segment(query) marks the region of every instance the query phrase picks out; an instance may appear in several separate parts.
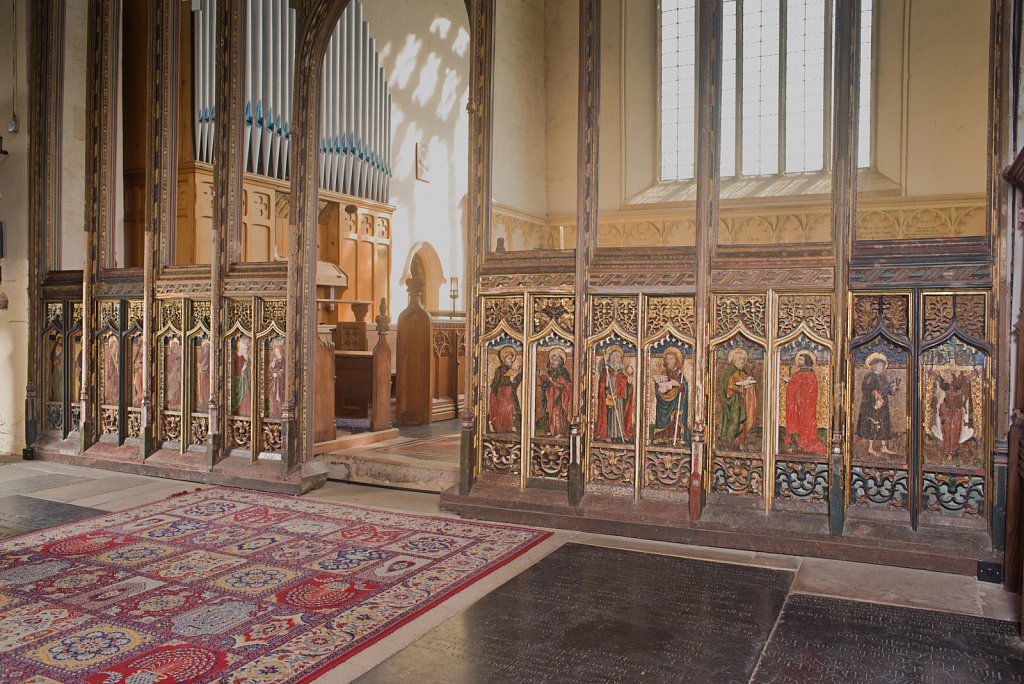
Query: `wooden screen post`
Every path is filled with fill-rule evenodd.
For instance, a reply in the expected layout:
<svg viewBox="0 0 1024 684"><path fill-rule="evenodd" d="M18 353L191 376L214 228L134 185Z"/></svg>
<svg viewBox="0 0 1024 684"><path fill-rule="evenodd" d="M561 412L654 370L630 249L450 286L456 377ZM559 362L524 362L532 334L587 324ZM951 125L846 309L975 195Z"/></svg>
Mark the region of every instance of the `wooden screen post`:
<svg viewBox="0 0 1024 684"><path fill-rule="evenodd" d="M833 155L832 180L832 234L834 253L834 317L836 352L834 362L832 445L829 466L828 506L830 534L842 535L845 521L846 483L844 451L848 446L844 432L846 423L846 394L848 331L848 283L852 228L856 215L857 169L857 129L859 98L861 0L838 0L836 7L836 45L834 70Z"/></svg>
<svg viewBox="0 0 1024 684"><path fill-rule="evenodd" d="M707 431L707 401L704 381L709 371L707 358L709 318L708 303L710 298L712 255L717 239L718 226L720 129L719 124L719 97L722 71L720 50L722 35L720 2L716 0L701 0L699 8L698 44L704 57L699 62L698 87L698 141L696 175L697 186L696 221L695 337L694 356L694 423L691 454L691 474L689 492L690 519L700 519L705 503L705 467L709 462Z"/></svg>
<svg viewBox="0 0 1024 684"><path fill-rule="evenodd" d="M466 408L461 426L459 493L464 496L470 493L475 482L478 463L477 416L481 409L478 400L479 354L479 327L476 323L479 304L479 274L485 248L485 240L489 239L491 208L492 97L495 0L466 0L469 12L472 39L470 75L470 97L467 107L469 115L469 171L467 245L465 282L469 283L465 293L466 311L466 341L468 366L465 375Z"/></svg>
<svg viewBox="0 0 1024 684"><path fill-rule="evenodd" d="M575 295L572 422L570 434L570 460L568 468L568 493L570 506L578 507L582 501L585 481L582 431L586 411L587 383L586 315L589 292L589 269L596 243L598 228L598 170L599 147L601 0L580 0L579 53L579 81L577 189L577 241L575 257Z"/></svg>
<svg viewBox="0 0 1024 684"><path fill-rule="evenodd" d="M370 425L371 431L379 431L391 429L390 406L391 384L391 350L387 340L387 334L389 330L390 320L386 298L382 298L376 320L378 340L373 350L373 400Z"/></svg>
<svg viewBox="0 0 1024 684"><path fill-rule="evenodd" d="M226 318L226 301L224 297L224 281L228 270L230 241L240 234L242 223L242 189L244 166L242 147L243 98L246 39L244 9L240 3L219 3L217 20L217 79L216 104L217 120L213 167L214 171L213 242L211 247L210 368L209 433L207 451L207 465L212 468L224 456L224 431L227 403L224 374L226 366L224 337Z"/></svg>

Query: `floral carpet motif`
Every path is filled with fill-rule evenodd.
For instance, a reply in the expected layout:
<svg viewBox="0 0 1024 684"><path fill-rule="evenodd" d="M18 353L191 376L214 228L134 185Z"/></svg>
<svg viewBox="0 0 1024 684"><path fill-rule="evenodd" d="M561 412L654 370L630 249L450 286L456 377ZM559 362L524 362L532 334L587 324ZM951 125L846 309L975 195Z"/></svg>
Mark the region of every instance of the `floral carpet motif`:
<svg viewBox="0 0 1024 684"><path fill-rule="evenodd" d="M542 541L549 533L537 530L383 511L333 503L215 487L144 506L0 541L0 682L84 682L88 684L287 683L308 682Z"/></svg>

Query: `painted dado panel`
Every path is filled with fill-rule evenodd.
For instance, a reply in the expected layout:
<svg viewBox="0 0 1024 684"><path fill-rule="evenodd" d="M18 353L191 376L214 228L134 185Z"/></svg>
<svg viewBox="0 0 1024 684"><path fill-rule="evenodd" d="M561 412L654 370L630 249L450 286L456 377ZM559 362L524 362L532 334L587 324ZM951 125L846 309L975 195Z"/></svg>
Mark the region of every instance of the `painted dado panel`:
<svg viewBox="0 0 1024 684"><path fill-rule="evenodd" d="M986 416L990 391L985 291L882 291L852 293L846 405L848 444L843 446L847 505L857 509L972 517L984 514L990 437ZM705 485L709 494L751 496L766 508L795 505L824 513L828 496L836 359L832 293L769 291L712 294L706 391L709 452ZM590 296L587 309L587 396L583 450L587 492L632 498L688 499L691 479L696 346L694 296L637 293ZM574 299L563 293L484 295L481 310L481 472L492 481L520 487L567 479L571 412Z"/></svg>
<svg viewBox="0 0 1024 684"><path fill-rule="evenodd" d="M905 291L854 293L851 298L853 314L850 359L850 402L849 503L853 507L903 511L916 520L919 514L961 517L982 517L987 509L989 460L992 436L989 409L992 391L986 291Z"/></svg>

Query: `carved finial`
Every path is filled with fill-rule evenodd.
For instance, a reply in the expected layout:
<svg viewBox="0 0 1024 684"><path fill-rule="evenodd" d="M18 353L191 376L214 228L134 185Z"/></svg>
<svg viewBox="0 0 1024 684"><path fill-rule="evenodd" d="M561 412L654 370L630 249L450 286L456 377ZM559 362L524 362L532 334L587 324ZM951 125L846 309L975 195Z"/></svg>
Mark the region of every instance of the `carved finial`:
<svg viewBox="0 0 1024 684"><path fill-rule="evenodd" d="M406 286L410 297L410 301L421 306L423 305L423 297L425 289L425 281L422 275L422 271L418 272L414 268L411 275L406 281Z"/></svg>
<svg viewBox="0 0 1024 684"><path fill-rule="evenodd" d="M391 320L389 314L386 298L382 297L379 306L379 313L375 319L377 326L377 330L379 334L384 334L388 332Z"/></svg>

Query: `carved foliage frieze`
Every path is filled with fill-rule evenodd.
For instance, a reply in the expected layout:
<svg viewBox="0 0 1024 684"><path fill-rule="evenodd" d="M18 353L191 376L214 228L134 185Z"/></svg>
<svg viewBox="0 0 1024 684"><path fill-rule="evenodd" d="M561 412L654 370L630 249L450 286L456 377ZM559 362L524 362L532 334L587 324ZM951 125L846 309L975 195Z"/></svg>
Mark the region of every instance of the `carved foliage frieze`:
<svg viewBox="0 0 1024 684"><path fill-rule="evenodd" d="M543 330L551 322L568 334L573 334L574 322L575 300L570 296L553 297L547 296L540 296L535 299L534 304L533 322L535 331Z"/></svg>
<svg viewBox="0 0 1024 684"><path fill-rule="evenodd" d="M504 321L506 326L515 333L524 333L524 302L522 296L504 296L502 297L484 297L483 303L484 334L488 335L497 329L500 323Z"/></svg>
<svg viewBox="0 0 1024 684"><path fill-rule="evenodd" d="M694 300L692 296L673 296L669 297L650 297L647 301L645 329L645 335L650 336L655 334L671 325L684 334L692 338L695 330L695 313Z"/></svg>
<svg viewBox="0 0 1024 684"><path fill-rule="evenodd" d="M760 337L765 337L766 304L764 294L755 295L732 295L716 297L715 302L715 321L714 332L716 336L726 334L740 325L744 326L752 333Z"/></svg>
<svg viewBox="0 0 1024 684"><path fill-rule="evenodd" d="M924 340L929 341L939 338L954 326L961 332L977 340L984 340L986 336L985 296L981 294L926 294L923 300L923 314Z"/></svg>
<svg viewBox="0 0 1024 684"><path fill-rule="evenodd" d="M593 298L592 305L591 332L597 333L608 329L614 324L627 333L636 335L638 326L638 305L636 297L626 296L598 296Z"/></svg>
<svg viewBox="0 0 1024 684"><path fill-rule="evenodd" d="M779 267L770 269L758 268L745 268L715 269L712 275L713 284L718 289L749 289L784 288L796 289L801 288L827 289L833 286L833 269L829 267L817 267L791 268Z"/></svg>
<svg viewBox="0 0 1024 684"><path fill-rule="evenodd" d="M491 291L515 289L523 290L538 289L567 288L573 287L575 280L573 273L542 273L538 274L494 274L482 275L480 279L480 290Z"/></svg>
<svg viewBox="0 0 1024 684"><path fill-rule="evenodd" d="M795 332L802 324L813 333L824 339L832 339L832 315L831 296L822 294L810 295L780 294L778 298L777 315L777 335L783 337Z"/></svg>
<svg viewBox="0 0 1024 684"><path fill-rule="evenodd" d="M517 442L487 439L483 441L483 467L485 471L498 474L511 475L520 475L520 444Z"/></svg>
<svg viewBox="0 0 1024 684"><path fill-rule="evenodd" d="M597 288L620 287L638 288L675 287L691 286L695 284L695 273L691 268L670 273L614 273L590 272L590 286Z"/></svg>
<svg viewBox="0 0 1024 684"><path fill-rule="evenodd" d="M853 297L852 317L854 337L862 336L872 331L878 326L895 336L904 339L909 338L909 299L907 295L897 294L858 294Z"/></svg>

